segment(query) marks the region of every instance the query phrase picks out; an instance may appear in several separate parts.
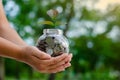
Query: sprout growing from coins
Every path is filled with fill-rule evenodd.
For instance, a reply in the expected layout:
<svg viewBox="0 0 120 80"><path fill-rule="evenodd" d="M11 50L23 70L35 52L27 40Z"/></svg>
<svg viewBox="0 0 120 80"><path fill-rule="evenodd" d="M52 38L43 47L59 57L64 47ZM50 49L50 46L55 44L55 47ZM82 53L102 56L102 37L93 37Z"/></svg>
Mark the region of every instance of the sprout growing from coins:
<svg viewBox="0 0 120 80"><path fill-rule="evenodd" d="M57 18L59 14L58 10L52 9L51 9L47 11L47 15L51 18L51 21L46 21L40 22L40 24L44 24L56 27L57 26L61 25L65 25L67 23L63 23L57 20Z"/></svg>
<svg viewBox="0 0 120 80"><path fill-rule="evenodd" d="M43 31L43 35L39 37L41 38L38 39L38 41L36 45L38 49L43 51L49 54L53 57L58 56L64 53L68 53L69 51L69 45L68 41L64 36L62 30L54 29L44 29ZM65 25L57 20L57 19L59 12L56 10L50 9L52 10L48 10L47 13L48 15L51 19L51 21L44 21L39 24L45 24L56 27L56 26L63 25Z"/></svg>

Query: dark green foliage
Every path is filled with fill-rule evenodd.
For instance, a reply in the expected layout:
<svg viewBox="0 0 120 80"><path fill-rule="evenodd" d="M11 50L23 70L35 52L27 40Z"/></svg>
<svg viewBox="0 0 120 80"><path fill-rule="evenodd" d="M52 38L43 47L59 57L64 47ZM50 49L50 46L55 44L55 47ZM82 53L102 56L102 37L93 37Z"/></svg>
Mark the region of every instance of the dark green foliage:
<svg viewBox="0 0 120 80"><path fill-rule="evenodd" d="M108 34L113 30L115 26L119 29L120 29L120 5L114 5L108 7L107 11L103 13L98 10L92 9L88 9L87 7L79 6L81 7L79 11L78 12L80 13L81 17L77 19L78 22L83 24L84 25L83 21L86 22L88 21L95 24L101 21L105 21L107 23L106 28L106 29L103 33L97 34L98 33L93 30L97 27L95 26L89 27L83 26L80 26L80 30L83 27L87 32L88 33L80 36L74 37L69 38L70 42L70 52L72 52L74 56L72 62L72 67L68 69L64 72L56 74L56 80L120 80L120 33L119 35L118 33L116 38L112 38L108 37ZM31 44L35 45L36 41L41 34L42 34L42 30L46 28L59 28L64 30L65 31L65 35L75 29L76 23L73 23L71 27L72 20L76 20L76 12L74 8L75 4L74 5L74 0L55 0L55 3L54 0L10 0L11 1L15 2L15 4L19 6L19 11L17 15L13 17L9 15L9 12L7 12L7 16L10 22L12 22L15 26L15 28L20 35L24 40L31 38L35 41ZM9 77L18 78L19 76L21 80L27 80L25 79L32 80L41 80L45 80L49 79L47 74L41 74L37 72L32 70L31 68L26 65L22 63L19 63L15 61L6 59L6 77L8 77L9 78L5 80L10 80ZM42 25L38 24L40 20L41 21L50 20L49 16L46 14L47 10L52 9L56 9L59 5L63 10L62 14L59 18L59 20L69 23L65 26L52 27L47 25ZM28 26L27 30L30 28L30 32L25 30L26 26ZM5 5L9 0L3 0ZM84 0L81 0L80 6ZM33 77L30 79L28 78ZM91 25L86 25L89 26Z"/></svg>

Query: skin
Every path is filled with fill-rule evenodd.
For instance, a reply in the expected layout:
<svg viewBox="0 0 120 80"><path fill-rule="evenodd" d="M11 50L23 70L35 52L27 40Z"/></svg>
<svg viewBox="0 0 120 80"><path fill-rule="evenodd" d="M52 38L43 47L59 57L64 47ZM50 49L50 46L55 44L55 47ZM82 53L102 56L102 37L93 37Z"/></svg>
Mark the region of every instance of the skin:
<svg viewBox="0 0 120 80"><path fill-rule="evenodd" d="M36 48L36 47L28 45L22 40L15 30L11 28L9 23L5 15L2 4L1 0L0 1L0 56L2 57L14 59L21 62L25 63L29 65L38 71L42 73L55 73L60 72L65 70L66 68L71 66L70 62L72 57L72 54L65 54L65 53L57 57L52 57L44 52L41 51Z"/></svg>

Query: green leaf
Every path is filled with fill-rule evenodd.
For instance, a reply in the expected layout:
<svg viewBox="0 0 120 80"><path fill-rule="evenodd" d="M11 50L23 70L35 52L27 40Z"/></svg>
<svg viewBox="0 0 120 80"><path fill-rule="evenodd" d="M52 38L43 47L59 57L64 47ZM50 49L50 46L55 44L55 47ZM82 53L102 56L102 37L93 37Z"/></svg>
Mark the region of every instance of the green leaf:
<svg viewBox="0 0 120 80"><path fill-rule="evenodd" d="M44 24L52 26L54 26L54 23L50 21L42 21L44 22L39 22L39 24Z"/></svg>

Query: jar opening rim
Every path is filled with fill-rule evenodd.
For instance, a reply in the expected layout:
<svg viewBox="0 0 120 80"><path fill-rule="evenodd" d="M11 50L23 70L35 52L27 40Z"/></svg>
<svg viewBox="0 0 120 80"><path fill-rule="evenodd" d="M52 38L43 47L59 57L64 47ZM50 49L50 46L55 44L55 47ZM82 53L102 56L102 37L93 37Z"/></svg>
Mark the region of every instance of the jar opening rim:
<svg viewBox="0 0 120 80"><path fill-rule="evenodd" d="M45 34L63 34L63 31L59 29L44 29L43 32Z"/></svg>

